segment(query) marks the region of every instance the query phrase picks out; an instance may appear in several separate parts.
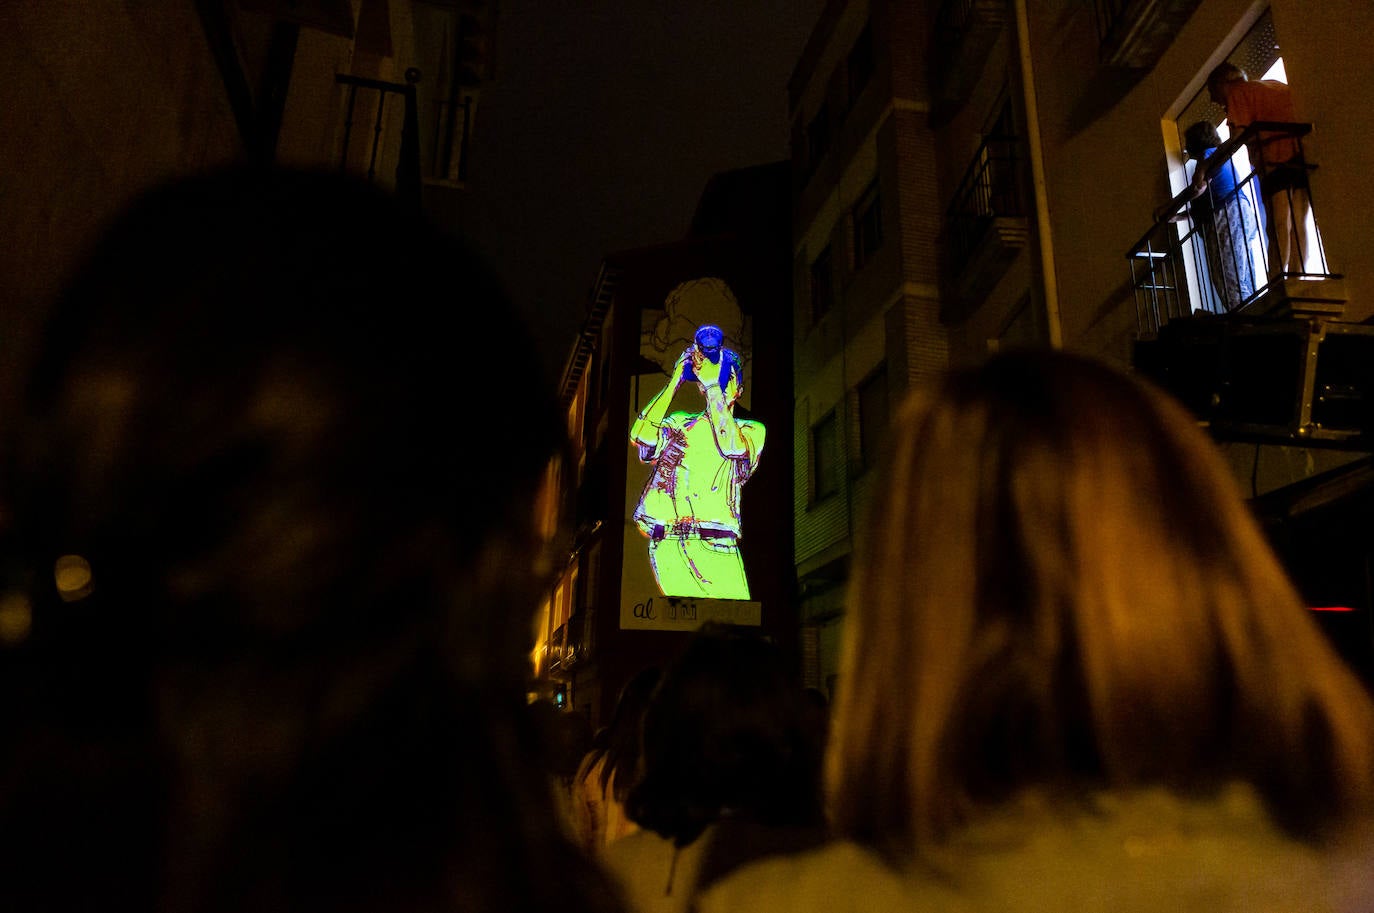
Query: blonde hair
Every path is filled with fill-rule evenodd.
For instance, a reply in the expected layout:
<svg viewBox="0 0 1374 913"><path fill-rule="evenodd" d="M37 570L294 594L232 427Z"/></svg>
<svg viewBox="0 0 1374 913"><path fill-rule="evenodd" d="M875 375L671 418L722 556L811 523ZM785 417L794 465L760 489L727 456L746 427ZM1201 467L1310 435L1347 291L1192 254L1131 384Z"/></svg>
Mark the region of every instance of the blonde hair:
<svg viewBox="0 0 1374 913"><path fill-rule="evenodd" d="M1374 710L1355 677L1340 663L1306 612L1209 441L1182 408L1157 391L1098 364L1065 354L1024 352L998 356L980 369L958 373L907 401L896 420L887 483L852 573L840 683L826 772L832 818L838 832L899 855L939 842L979 810L1030 786L1065 792L1161 784L1185 793L1204 792L1236 778L1254 784L1279 824L1306 835L1368 805L1374 790Z"/></svg>

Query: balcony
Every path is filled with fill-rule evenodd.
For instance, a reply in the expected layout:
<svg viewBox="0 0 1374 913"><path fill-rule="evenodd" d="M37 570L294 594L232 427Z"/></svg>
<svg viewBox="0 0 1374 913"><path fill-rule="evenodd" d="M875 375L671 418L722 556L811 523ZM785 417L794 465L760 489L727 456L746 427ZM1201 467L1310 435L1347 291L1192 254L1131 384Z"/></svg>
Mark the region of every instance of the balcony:
<svg viewBox="0 0 1374 913"><path fill-rule="evenodd" d="M945 0L938 11L933 30L928 61L933 123L941 124L961 108L981 74L997 39L1010 17L1008 0Z"/></svg>
<svg viewBox="0 0 1374 913"><path fill-rule="evenodd" d="M956 322L966 317L999 281L1028 240L1028 227L1022 204L1021 179L1023 160L1019 140L1014 137L994 136L986 139L978 148L946 214L946 236L952 294L946 296L940 318L947 323Z"/></svg>
<svg viewBox="0 0 1374 913"><path fill-rule="evenodd" d="M582 646L574 635L574 631L580 631L585 623L580 613L571 620L558 627L553 633L547 643L542 646L543 660L539 667L539 674L564 681L583 656Z"/></svg>
<svg viewBox="0 0 1374 913"><path fill-rule="evenodd" d="M1228 174L1230 181L1212 180L1215 187L1234 184L1219 193L1210 187L1200 195L1167 208L1128 254L1139 336L1149 338L1171 319L1201 315L1239 314L1248 317L1339 317L1345 306L1344 282L1329 267L1309 191L1282 184L1306 186L1308 174L1317 167L1305 161L1300 140L1311 130L1308 124L1255 123L1242 134L1235 152L1224 156L1227 144L1206 165L1216 174ZM1276 141L1290 141L1297 154L1278 166L1264 162L1261 141L1272 149ZM1251 164L1246 149L1259 151L1259 160Z"/></svg>
<svg viewBox="0 0 1374 913"><path fill-rule="evenodd" d="M338 85L347 88L338 163L339 170L364 175L369 182L377 182L394 191L401 200L418 210L421 203L421 167L416 86L420 79L420 71L412 67L405 72L406 83L395 83L338 73L335 78ZM394 104L388 109L387 101L392 99L400 100L399 110Z"/></svg>
<svg viewBox="0 0 1374 913"><path fill-rule="evenodd" d="M1345 300L1343 279L1329 269L1305 178L1316 166L1306 162L1300 142L1311 128L1304 124L1256 123L1207 159L1211 186L1192 200L1180 193L1128 254L1139 331L1134 356L1136 369L1177 396L1222 439L1374 450L1374 325L1341 323ZM1278 166L1263 161L1263 149L1285 149L1297 152ZM1257 155L1254 166L1242 151L1248 148Z"/></svg>
<svg viewBox="0 0 1374 913"><path fill-rule="evenodd" d="M1145 70L1151 68L1174 41L1183 25L1200 4L1200 0L1093 0L1100 45L1100 59L1105 66L1126 69Z"/></svg>

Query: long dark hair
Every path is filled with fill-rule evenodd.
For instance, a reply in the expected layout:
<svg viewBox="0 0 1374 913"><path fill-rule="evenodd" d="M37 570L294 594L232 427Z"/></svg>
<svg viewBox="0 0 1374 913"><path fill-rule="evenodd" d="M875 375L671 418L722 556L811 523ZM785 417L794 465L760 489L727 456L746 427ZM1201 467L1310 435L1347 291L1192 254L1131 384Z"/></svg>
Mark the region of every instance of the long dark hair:
<svg viewBox="0 0 1374 913"><path fill-rule="evenodd" d="M377 191L330 175L230 170L151 191L110 227L54 311L19 423L8 434L0 597L11 618L0 659L0 906L62 910L115 906L172 911L613 909L603 881L559 833L524 695L538 547L531 518L539 476L562 439L550 389L529 362L530 343L489 271L469 253ZM45 878L58 858L68 876Z"/></svg>
<svg viewBox="0 0 1374 913"><path fill-rule="evenodd" d="M641 756L643 720L651 698L662 677L662 670L656 666L643 669L630 679L622 690L606 732L599 781L603 792L609 787L613 789L613 798L623 803L637 776Z"/></svg>
<svg viewBox="0 0 1374 913"><path fill-rule="evenodd" d="M780 649L755 629L709 624L696 634L676 661L669 666L645 718L643 776L629 794L626 813L639 824L684 845L696 839L706 827L725 815L744 816L770 826L813 825L820 821L820 740L800 687Z"/></svg>
<svg viewBox="0 0 1374 913"><path fill-rule="evenodd" d="M1374 706L1315 626L1243 501L1219 453L1181 406L1153 387L1079 355L1026 351L999 355L978 368L956 371L910 398L893 421L893 452L850 586L842 665L827 767L832 822L840 833L908 860L1022 789L1046 789L1069 798L1104 788L1166 787L1188 795L1209 794L1234 779L1252 784L1275 819L1296 835L1315 836L1356 819L1374 804Z"/></svg>

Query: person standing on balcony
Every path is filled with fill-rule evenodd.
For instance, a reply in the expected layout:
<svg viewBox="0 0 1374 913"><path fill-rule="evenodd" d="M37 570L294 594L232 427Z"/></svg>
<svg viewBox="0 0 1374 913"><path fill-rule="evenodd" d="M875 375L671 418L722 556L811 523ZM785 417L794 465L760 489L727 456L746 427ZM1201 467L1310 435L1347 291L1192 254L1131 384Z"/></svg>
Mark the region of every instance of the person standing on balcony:
<svg viewBox="0 0 1374 913"><path fill-rule="evenodd" d="M1317 244L1314 224L1310 229L1310 200L1307 174L1299 143L1292 134L1265 131L1247 141L1251 161L1259 176L1261 190L1267 210L1266 229L1269 242L1271 273L1304 273ZM1231 126L1232 139L1221 149L1228 158L1246 128L1257 122L1294 123L1298 121L1289 86L1276 80L1250 81L1242 69L1228 62L1214 69L1206 81L1211 100L1225 109Z"/></svg>
<svg viewBox="0 0 1374 913"><path fill-rule="evenodd" d="M1193 163L1194 172L1191 187L1202 191L1194 200L1191 210L1193 224L1203 235L1211 280L1226 311L1236 310L1255 293L1254 266L1249 243L1259 231L1251 200L1238 180L1233 160L1215 157L1222 143L1214 125L1207 121L1197 121L1185 131L1185 151Z"/></svg>

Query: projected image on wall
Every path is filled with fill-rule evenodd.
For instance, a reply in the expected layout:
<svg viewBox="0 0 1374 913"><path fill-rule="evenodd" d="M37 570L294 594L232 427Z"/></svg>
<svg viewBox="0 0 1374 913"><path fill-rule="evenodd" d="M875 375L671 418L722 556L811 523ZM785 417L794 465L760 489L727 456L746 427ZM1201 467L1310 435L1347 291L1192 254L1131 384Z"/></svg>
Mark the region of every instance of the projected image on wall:
<svg viewBox="0 0 1374 913"><path fill-rule="evenodd" d="M632 519L647 541L647 556L662 595L747 600L751 596L739 548L742 526L740 503L741 488L755 470L764 444L765 428L760 422L735 417L734 410L744 388L744 373L739 353L725 346L725 334L717 325L698 326L689 345L678 355L666 384L650 398L631 426L631 443L638 448L639 459L652 467ZM699 409L668 412L681 389L699 394Z"/></svg>

